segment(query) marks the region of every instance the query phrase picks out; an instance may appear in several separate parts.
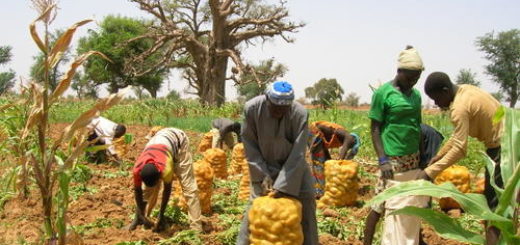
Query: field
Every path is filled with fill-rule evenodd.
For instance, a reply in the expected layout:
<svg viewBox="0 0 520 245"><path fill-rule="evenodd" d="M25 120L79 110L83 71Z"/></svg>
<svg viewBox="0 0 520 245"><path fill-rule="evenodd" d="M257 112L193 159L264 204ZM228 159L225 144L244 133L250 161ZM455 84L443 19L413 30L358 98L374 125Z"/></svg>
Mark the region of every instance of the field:
<svg viewBox="0 0 520 245"><path fill-rule="evenodd" d="M214 182L215 191L212 200L213 213L204 220L204 234L197 234L188 229L187 215L175 206L176 199L172 201L167 210L167 215L170 226L166 231L158 234L141 228L131 232L125 229L132 219L135 207L130 173L133 162L146 143L144 137L152 126L157 125L178 127L185 130L190 138L191 149L196 160L201 157L195 150L203 133L209 130L211 120L217 117L228 117L240 120L242 107L238 104L227 104L221 108L204 108L194 102L184 101L149 100L145 101L125 101L107 111L104 115L112 120L128 125L128 133L133 136L135 144L121 165L109 164L89 164L82 157L75 168L70 189L70 201L67 219L73 232L68 232L82 238L75 244L164 244L234 244L242 216L246 204L237 199L238 185L238 178ZM333 208L318 212L318 222L321 244L361 244L363 228L368 209L364 203L373 197L377 169L369 132L369 122L366 111L356 111L333 108L328 110L310 109L310 121L319 120L330 120L344 125L347 129L360 135L363 143L356 160L361 163L359 200L356 206L345 208ZM28 199L24 199L4 189L0 189L0 204L4 204L0 214L0 244L40 244L43 231L43 223L41 198L34 183L30 183ZM64 101L53 108L50 115L51 123L51 137L57 137L63 128L81 113L91 106L93 102ZM468 156L461 164L469 168L474 176L478 176L483 170L482 146L471 140ZM440 130L447 139L452 129L446 116L438 112L429 112L424 114L424 121ZM14 166L6 146L2 145L0 163L1 182L8 181L9 173ZM482 225L479 221L465 214L451 213L458 217L465 228L477 232L482 232ZM427 244L462 244L442 239L429 227L425 225L423 233ZM438 208L435 201L433 207Z"/></svg>

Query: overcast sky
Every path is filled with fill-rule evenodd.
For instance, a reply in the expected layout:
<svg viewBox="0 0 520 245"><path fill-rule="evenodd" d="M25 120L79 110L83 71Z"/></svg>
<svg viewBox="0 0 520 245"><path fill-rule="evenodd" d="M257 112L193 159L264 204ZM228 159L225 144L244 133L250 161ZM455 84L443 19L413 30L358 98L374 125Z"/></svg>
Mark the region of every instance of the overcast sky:
<svg viewBox="0 0 520 245"><path fill-rule="evenodd" d="M264 45L245 50L243 54L247 60L256 63L260 60L272 57L289 67L289 71L283 79L295 84L297 98L304 96L304 88L310 86L321 78L336 78L347 93L354 92L361 95L362 102L369 102L371 94L368 84L388 81L394 77L396 70L396 61L398 53L408 44L415 46L422 56L426 69L416 87L422 91L423 82L428 74L435 71L443 71L449 74L453 80L460 68L470 68L477 73L477 79L483 82L483 88L493 93L499 89L484 72L484 66L488 63L475 45L476 38L492 30L496 32L519 28L520 20L520 0L432 0L428 1L396 0L391 1L309 0L289 0L288 6L292 20L306 22L306 26L292 36L296 39L296 43L288 44L279 39ZM9 45L13 47L13 60L6 66L0 67L0 71L5 71L8 67L14 69L18 76L28 77L29 69L38 50L29 36L28 25L36 16L36 12L30 8L29 0L1 0L0 19L0 45ZM147 18L151 17L139 9L136 5L125 0L60 0L58 17L54 23L53 28L64 28L79 20L90 18L100 21L108 14ZM159 94L166 94L169 89L181 90L187 85L174 73ZM90 24L78 32L77 37L85 34L87 29L97 29L96 24ZM227 93L227 98L232 99L237 95L229 82ZM423 95L423 103L427 105L428 101Z"/></svg>

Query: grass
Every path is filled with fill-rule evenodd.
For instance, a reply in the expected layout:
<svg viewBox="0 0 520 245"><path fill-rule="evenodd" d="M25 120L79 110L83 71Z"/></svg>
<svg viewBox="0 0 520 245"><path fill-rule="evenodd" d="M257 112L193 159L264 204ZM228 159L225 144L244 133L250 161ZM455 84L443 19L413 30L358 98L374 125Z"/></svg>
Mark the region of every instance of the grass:
<svg viewBox="0 0 520 245"><path fill-rule="evenodd" d="M124 221L119 219L98 218L93 222L88 224L75 226L74 229L77 233L81 235L85 235L86 233L93 232L94 229L101 229L111 227L115 227L119 229L123 227L124 225Z"/></svg>

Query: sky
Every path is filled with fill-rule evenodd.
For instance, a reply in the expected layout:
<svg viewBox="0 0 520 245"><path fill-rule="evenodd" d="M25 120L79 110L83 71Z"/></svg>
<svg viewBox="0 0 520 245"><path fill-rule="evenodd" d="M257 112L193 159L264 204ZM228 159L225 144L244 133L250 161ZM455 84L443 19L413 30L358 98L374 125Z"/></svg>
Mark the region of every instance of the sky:
<svg viewBox="0 0 520 245"><path fill-rule="evenodd" d="M290 69L282 79L290 82L294 85L297 98L304 96L304 89L322 78L336 78L347 94L353 92L361 96L361 102L369 102L372 94L368 84L376 84L390 80L395 76L398 53L408 45L412 45L419 51L426 68L416 86L422 93L424 81L428 74L435 71L444 71L454 80L459 70L463 68L469 68L477 74L477 79L482 82L482 88L490 92L496 92L499 88L485 72L485 65L489 63L475 45L475 39L491 31L497 32L520 28L520 0L429 0L356 1L346 0L288 0L289 18L294 21L307 23L298 33L289 35L295 39L295 43L286 43L281 39L275 39L270 42L252 47L244 48L243 55L247 61L254 63L274 57L276 61L285 65ZM11 68L17 72L17 76L29 77L29 69L38 50L29 35L28 26L37 14L30 6L30 0L0 0L2 3L0 11L0 45L8 45L13 47L13 58L10 63L0 68L0 72ZM152 18L148 14L140 10L137 5L126 0L60 0L58 5L60 10L52 28L65 28L75 22L89 17L100 23L104 16L111 14L142 18ZM172 73L158 95L165 95L171 89L183 91L187 83L176 73ZM232 100L237 96L230 80L227 85L226 99ZM86 34L88 29L97 29L97 24L93 23L79 30L75 40ZM423 105L433 104L430 100L423 94Z"/></svg>

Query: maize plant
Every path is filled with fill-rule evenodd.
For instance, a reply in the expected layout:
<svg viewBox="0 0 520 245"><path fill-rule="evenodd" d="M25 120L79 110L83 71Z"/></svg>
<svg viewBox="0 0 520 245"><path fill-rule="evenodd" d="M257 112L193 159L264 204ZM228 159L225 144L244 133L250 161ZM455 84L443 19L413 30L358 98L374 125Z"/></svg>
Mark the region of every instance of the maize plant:
<svg viewBox="0 0 520 245"><path fill-rule="evenodd" d="M326 181L324 194L320 199L317 205L318 208L327 208L330 206L342 207L340 206L350 206L356 204L358 190L359 188L357 175L358 169L358 163L348 160L329 160L325 162L325 175Z"/></svg>
<svg viewBox="0 0 520 245"><path fill-rule="evenodd" d="M9 154L14 157L16 165L14 174L12 179L15 184L9 191L13 193L17 191L22 198L26 198L28 194L27 179L27 161L26 154L31 147L29 143L36 141L32 140L22 139L19 135L25 126L29 111L30 104L28 102L28 90L22 86L22 91L21 96L23 99L17 102L4 105L0 110L2 112L0 124L3 133L2 138L1 149L5 150L4 156L5 155Z"/></svg>
<svg viewBox="0 0 520 245"><path fill-rule="evenodd" d="M226 180L228 176L227 167L227 157L225 152L221 149L216 148L212 148L207 150L204 152L204 159L211 164L212 167L216 178L222 179Z"/></svg>
<svg viewBox="0 0 520 245"><path fill-rule="evenodd" d="M108 58L101 53L93 51L87 52L77 58L70 64L70 68L61 79L54 91L49 91L49 71L55 68L68 48L77 28L90 22L93 20L83 20L71 26L59 37L54 45L49 45L49 27L56 16L56 5L54 0L33 0L33 5L40 15L29 27L31 36L44 56L44 81L30 83L29 88L30 97L25 103L32 102L29 111L24 128L20 133L20 138L24 140L33 141L34 148L29 150L26 154L27 160L30 164L34 179L41 194L44 220L45 239L48 244L55 244L57 240L60 245L65 245L67 237L66 231L67 223L66 217L69 200L68 188L70 183L72 173L76 160L84 151L87 145L86 136L87 132L86 127L93 117L117 103L122 99L123 93L112 95L105 99L101 99L89 110L83 113L70 125L64 129L58 139L50 141L48 120L50 109L70 86L73 77L78 67L92 55L98 55L108 60ZM40 38L36 24L41 22L44 26L44 39ZM63 153L60 148L63 143L70 146ZM75 136L78 140L75 147L70 142Z"/></svg>
<svg viewBox="0 0 520 245"><path fill-rule="evenodd" d="M520 200L520 152L517 151L520 147L520 111L502 107L496 112L494 123L503 123L501 142L501 174L504 184L504 188L500 188L494 183L495 163L487 156L487 167L490 174L490 180L499 200L498 205L494 211L490 209L483 195L474 193L461 193L450 181L440 185L435 185L429 182L421 180L406 182L390 188L381 193L371 200L367 205L378 204L396 196L423 195L440 198L450 197L457 201L465 212L487 222L487 225L497 227L500 231L500 244L520 244L519 208ZM400 214L418 216L434 228L439 235L445 238L473 244L482 244L486 242L482 235L464 229L458 221L444 214L434 210L414 207L407 207L394 211L389 215Z"/></svg>
<svg viewBox="0 0 520 245"><path fill-rule="evenodd" d="M467 193L471 191L470 182L470 173L468 169L463 166L454 165L449 167L442 172L435 178L434 183L438 185L447 182L451 182L459 191L463 193ZM460 205L456 201L451 198L447 197L448 198L441 198L439 201L439 205L442 210L459 209Z"/></svg>
<svg viewBox="0 0 520 245"><path fill-rule="evenodd" d="M285 244L298 245L303 243L303 234L301 225L302 215L302 207L300 202L291 198L275 198L268 196L255 198L254 200L248 214L250 235L250 245L266 245Z"/></svg>

